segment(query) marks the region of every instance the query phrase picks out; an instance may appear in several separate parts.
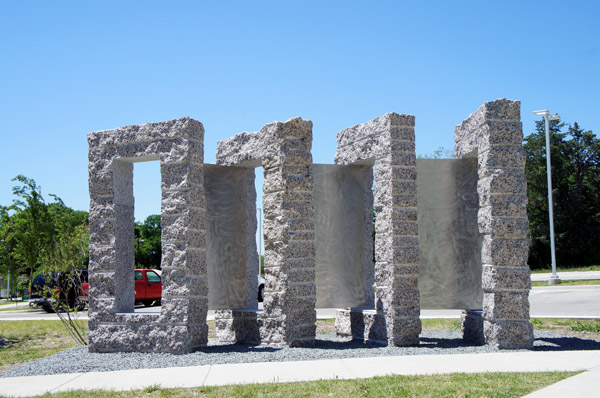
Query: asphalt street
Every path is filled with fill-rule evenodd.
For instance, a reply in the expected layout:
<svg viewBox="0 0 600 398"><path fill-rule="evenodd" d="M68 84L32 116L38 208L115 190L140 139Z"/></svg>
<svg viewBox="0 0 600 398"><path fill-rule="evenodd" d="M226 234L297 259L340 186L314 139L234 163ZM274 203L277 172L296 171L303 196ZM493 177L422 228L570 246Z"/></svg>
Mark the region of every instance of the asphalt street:
<svg viewBox="0 0 600 398"><path fill-rule="evenodd" d="M530 293L530 315L533 317L565 317L588 318L600 318L600 285L564 286L534 287Z"/></svg>
<svg viewBox="0 0 600 398"><path fill-rule="evenodd" d="M530 293L530 313L532 317L549 317L600 318L600 285L570 286L533 287ZM0 311L0 321L21 320L38 320L57 319L57 314L48 314L41 310L26 310L24 311ZM461 310L421 310L421 318L455 318L460 317ZM317 309L317 318L335 318L335 309ZM148 308L141 306L136 308L136 312L151 312L156 313L160 311L160 307L152 307ZM78 318L87 320L87 312L82 312ZM209 311L208 319L214 319L214 311ZM19 303L24 309L28 308L27 303ZM8 307L1 306L0 309Z"/></svg>

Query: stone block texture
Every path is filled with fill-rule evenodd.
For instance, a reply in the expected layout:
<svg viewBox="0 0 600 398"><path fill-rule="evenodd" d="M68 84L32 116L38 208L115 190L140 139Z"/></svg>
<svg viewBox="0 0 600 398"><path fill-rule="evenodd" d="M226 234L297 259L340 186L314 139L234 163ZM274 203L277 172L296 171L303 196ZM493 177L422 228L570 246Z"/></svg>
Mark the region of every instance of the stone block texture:
<svg viewBox="0 0 600 398"><path fill-rule="evenodd" d="M261 321L259 309L244 309L242 310L217 310L215 314L215 325L217 337L222 342L250 344L261 344L260 330Z"/></svg>
<svg viewBox="0 0 600 398"><path fill-rule="evenodd" d="M464 340L475 345L484 345L485 343L483 327L483 322L482 311L474 310L464 310L461 316L461 328L463 335L463 340Z"/></svg>
<svg viewBox="0 0 600 398"><path fill-rule="evenodd" d="M313 189L312 168L312 122L296 118L281 122L274 122L266 125L259 132L251 133L244 132L217 143L217 165L257 168L262 165L264 172L263 199L264 220L265 270L264 310L257 318L261 344L268 345L302 346L314 344L316 315L316 290L314 276L315 259L312 193ZM242 335L241 331L232 330L219 332L224 336ZM252 323L247 319L241 322L230 321L231 325ZM227 327L228 314L223 313L223 327ZM231 320L236 316L236 311L232 311Z"/></svg>
<svg viewBox="0 0 600 398"><path fill-rule="evenodd" d="M352 339L374 344L387 345L388 341L384 338L387 336L385 317L383 313L377 312L377 310L368 308L353 308L349 309L338 309L336 312L335 326L337 335L341 337L352 338Z"/></svg>
<svg viewBox="0 0 600 398"><path fill-rule="evenodd" d="M483 323L483 328L470 329L478 322L463 322L465 337L483 333L484 343L507 349L532 347L533 331L529 318L529 308L530 272L527 262L529 242L527 236L528 231L526 183L524 170L525 157L522 145L523 138L519 101L500 99L486 103L454 129L456 157L476 157L478 162L478 182L477 187L479 198L478 227L483 237L482 251Z"/></svg>
<svg viewBox="0 0 600 398"><path fill-rule="evenodd" d="M421 330L420 313L420 297L417 285L419 259L417 217L417 200L414 116L389 113L368 122L338 132L335 163L344 165L357 164L372 165L375 187L373 203L376 215L375 236L375 279L376 290L374 307L377 311L356 309L352 311L342 311L338 314L339 324L343 324L341 317L348 315L351 322L359 322L350 328L354 331L361 331L353 334L356 339L360 334L365 341L382 342L399 346L418 345ZM345 334L340 325L339 334ZM362 316L358 315L361 311L366 313Z"/></svg>
<svg viewBox="0 0 600 398"><path fill-rule="evenodd" d="M203 191L203 147L204 129L201 123L188 117L176 120L124 127L89 134L90 248L89 276L91 285L89 334L90 352L133 351L162 352L188 352L207 343L206 313L208 309L205 250L205 203ZM134 222L133 163L142 161L160 161L161 174L162 206L161 205L163 290L161 314L134 313Z"/></svg>

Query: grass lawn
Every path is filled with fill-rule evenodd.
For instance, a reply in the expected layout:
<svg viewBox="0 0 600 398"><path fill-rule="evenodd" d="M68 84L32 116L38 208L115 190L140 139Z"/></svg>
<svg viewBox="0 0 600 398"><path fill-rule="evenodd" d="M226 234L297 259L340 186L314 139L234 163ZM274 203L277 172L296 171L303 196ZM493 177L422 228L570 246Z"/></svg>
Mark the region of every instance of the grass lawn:
<svg viewBox="0 0 600 398"><path fill-rule="evenodd" d="M577 319L543 318L532 318L531 322L535 330L544 330L564 335L589 339L600 341L600 319Z"/></svg>
<svg viewBox="0 0 600 398"><path fill-rule="evenodd" d="M593 265L591 266L580 267L566 268L557 267L557 272L577 272L596 271L600 271L600 265ZM551 268L546 268L548 269L540 269L532 270L531 272L536 274L543 273L550 273L552 272Z"/></svg>
<svg viewBox="0 0 600 398"><path fill-rule="evenodd" d="M312 382L243 385L184 389L162 389L157 386L135 391L116 392L98 391L78 391L43 395L46 397L67 398L82 397L134 398L183 397L355 397L508 397L519 397L576 374L567 372L549 372L547 373L496 373L460 374L425 376L390 376L351 380L323 380Z"/></svg>
<svg viewBox="0 0 600 398"><path fill-rule="evenodd" d="M71 347L75 346L75 342L71 338L60 321L3 321L0 330L0 336L6 340L0 347L0 373L3 373L24 363L47 356Z"/></svg>
<svg viewBox="0 0 600 398"><path fill-rule="evenodd" d="M532 281L532 287L536 287L559 286L563 286L586 285L600 285L600 279L595 279L597 280L562 280L560 284L554 285L550 285L549 286L548 281Z"/></svg>

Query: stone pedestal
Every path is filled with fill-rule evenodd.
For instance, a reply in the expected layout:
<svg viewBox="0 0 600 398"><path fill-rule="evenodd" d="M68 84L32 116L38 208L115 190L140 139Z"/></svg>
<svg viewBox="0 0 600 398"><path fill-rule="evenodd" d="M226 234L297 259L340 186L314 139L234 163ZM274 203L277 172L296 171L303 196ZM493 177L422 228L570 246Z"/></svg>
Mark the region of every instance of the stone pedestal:
<svg viewBox="0 0 600 398"><path fill-rule="evenodd" d="M262 310L250 309L244 310L216 310L215 315L215 322L217 338L223 342L250 344L261 344L260 331L260 321Z"/></svg>
<svg viewBox="0 0 600 398"><path fill-rule="evenodd" d="M371 343L384 345L388 345L387 334L387 329L385 323L385 317L380 313L373 309L354 308L350 309L338 309L336 313L335 325L336 329L336 334L341 337L349 337L355 340L363 341L367 343Z"/></svg>
<svg viewBox="0 0 600 398"><path fill-rule="evenodd" d="M469 343L480 345L485 345L484 328L484 323L482 311L478 310L464 310L461 316L461 330L463 334L463 340Z"/></svg>

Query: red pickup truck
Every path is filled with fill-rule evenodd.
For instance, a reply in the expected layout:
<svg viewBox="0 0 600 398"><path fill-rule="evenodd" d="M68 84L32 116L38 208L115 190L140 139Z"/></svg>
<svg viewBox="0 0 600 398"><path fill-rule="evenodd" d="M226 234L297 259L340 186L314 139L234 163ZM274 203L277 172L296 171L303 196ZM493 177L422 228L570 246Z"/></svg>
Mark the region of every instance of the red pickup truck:
<svg viewBox="0 0 600 398"><path fill-rule="evenodd" d="M36 277L32 285L36 292L40 293L38 300L32 300L29 305L32 307L39 307L43 309L47 312L55 312L56 306L55 300L49 296L50 292L49 287L44 290L44 286L54 286L54 290L61 301L70 308L76 308L80 311L87 307L89 296L89 287L87 270L77 271L78 279L66 278L71 273L57 272L46 274L41 274ZM160 304L162 290L161 271L153 269L134 269L135 289L135 302L141 302L146 306L150 306L155 303ZM75 292L79 289L79 295ZM78 289L73 286L79 285ZM47 295L49 297L39 297Z"/></svg>
<svg viewBox="0 0 600 398"><path fill-rule="evenodd" d="M135 289L135 301L143 303L146 306L150 306L154 303L160 303L162 292L161 270L152 269L134 269Z"/></svg>

